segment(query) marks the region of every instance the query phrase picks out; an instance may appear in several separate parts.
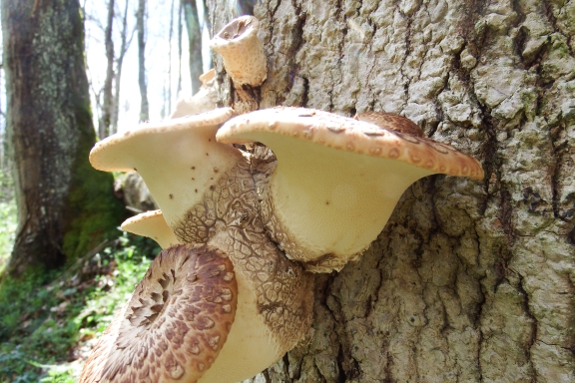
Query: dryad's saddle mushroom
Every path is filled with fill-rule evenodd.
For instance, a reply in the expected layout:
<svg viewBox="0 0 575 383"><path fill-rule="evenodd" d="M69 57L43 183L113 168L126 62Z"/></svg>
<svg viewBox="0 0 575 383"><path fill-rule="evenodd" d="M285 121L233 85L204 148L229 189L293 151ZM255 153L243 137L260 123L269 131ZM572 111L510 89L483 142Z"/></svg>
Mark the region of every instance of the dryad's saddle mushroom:
<svg viewBox="0 0 575 383"><path fill-rule="evenodd" d="M279 107L236 116L232 108L223 108L200 114L141 126L135 130L116 134L98 143L89 155L93 166L104 171L138 171L162 210L141 214L126 221L122 227L128 231L153 238L164 248L132 295L101 338L83 370L81 382L183 382L232 383L251 377L269 366L309 334L313 303L312 272L329 272L340 269L349 261L358 257L382 229L404 190L420 178L437 173L480 179L484 176L479 162L445 145L428 139L414 123L397 115L373 113L359 115L354 119L312 109ZM232 28L226 27L227 38L233 40L246 32L257 20L250 18ZM247 143L256 143L245 151L238 148ZM254 87L265 80L260 73Z"/></svg>
<svg viewBox="0 0 575 383"><path fill-rule="evenodd" d="M270 177L262 177L258 189L262 216L268 233L290 259L303 262L309 271L326 272L341 269L349 259L355 259L375 238L387 221L399 199L408 186L420 178L438 173L482 179L484 175L481 166L475 159L462 154L450 147L421 136L416 125L408 119L395 115L379 115L379 126L326 112L299 108L274 108L254 112L237 117L224 124L217 134L218 141L225 143L259 142L270 148L277 158L277 164L264 170Z"/></svg>

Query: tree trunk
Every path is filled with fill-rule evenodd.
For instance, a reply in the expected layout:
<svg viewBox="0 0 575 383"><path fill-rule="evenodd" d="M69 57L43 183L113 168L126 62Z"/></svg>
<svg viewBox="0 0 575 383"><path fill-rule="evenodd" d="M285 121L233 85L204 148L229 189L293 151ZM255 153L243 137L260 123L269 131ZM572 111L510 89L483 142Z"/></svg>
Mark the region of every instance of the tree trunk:
<svg viewBox="0 0 575 383"><path fill-rule="evenodd" d="M171 0L170 17L169 37L168 41L169 43L168 58L168 101L167 110L170 114L172 110L172 53L173 41L174 19L174 12L175 0Z"/></svg>
<svg viewBox="0 0 575 383"><path fill-rule="evenodd" d="M184 14L188 35L189 57L189 66L190 70L192 94L194 94L200 89L201 83L199 77L203 72L202 49L201 36L201 32L198 15L196 0L182 0L181 4L184 9Z"/></svg>
<svg viewBox="0 0 575 383"><path fill-rule="evenodd" d="M268 58L268 78L256 94L260 109L278 105L311 107L347 115L373 110L399 113L414 120L431 136L481 160L487 175L482 182L444 176L432 176L418 182L406 191L385 229L357 263L350 263L339 273L316 276L314 334L308 343L297 348L252 381L266 382L575 382L575 57L575 2L526 0L493 2L470 0L377 1L329 0L261 1L254 7L254 15L261 20L260 33ZM231 19L230 1L209 0L210 16L216 33ZM222 100L234 103L220 56L216 61Z"/></svg>
<svg viewBox="0 0 575 383"><path fill-rule="evenodd" d="M124 58L133 35L133 29L129 41L127 35L128 34L127 25L128 10L129 0L126 0L122 21L121 40L120 45L120 51L117 59L116 66L115 85L113 102L112 103L113 108L112 119L112 128L110 133L112 134L117 132L117 128L119 115L120 91L121 87L121 79L123 63Z"/></svg>
<svg viewBox="0 0 575 383"><path fill-rule="evenodd" d="M105 31L105 47L106 51L107 67L103 93L103 102L102 115L99 124L99 138L102 139L106 138L110 134L111 117L113 105L113 101L112 88L114 76L114 45L112 37L113 24L114 20L114 12L115 0L108 0L108 6L107 23Z"/></svg>
<svg viewBox="0 0 575 383"><path fill-rule="evenodd" d="M6 272L17 276L28 267L36 269L56 267L85 253L102 240L102 235L114 230L123 210L113 196L111 175L93 170L88 161L88 154L95 141L95 134L92 122L84 60L84 33L78 0L53 0L37 1L5 0L1 3L7 95L7 137L14 165L14 177L18 210L18 228L14 248Z"/></svg>
<svg viewBox="0 0 575 383"><path fill-rule="evenodd" d="M136 15L137 19L138 43L139 81L138 79L139 84L141 99L140 118L140 122L149 120L149 107L147 95L146 70L145 67L145 24L146 0L139 0L139 7Z"/></svg>
<svg viewBox="0 0 575 383"><path fill-rule="evenodd" d="M177 87L178 99L180 96L180 92L182 89L182 56L183 52L182 51L183 31L182 16L183 12L183 8L180 2L180 6L178 8L178 78Z"/></svg>

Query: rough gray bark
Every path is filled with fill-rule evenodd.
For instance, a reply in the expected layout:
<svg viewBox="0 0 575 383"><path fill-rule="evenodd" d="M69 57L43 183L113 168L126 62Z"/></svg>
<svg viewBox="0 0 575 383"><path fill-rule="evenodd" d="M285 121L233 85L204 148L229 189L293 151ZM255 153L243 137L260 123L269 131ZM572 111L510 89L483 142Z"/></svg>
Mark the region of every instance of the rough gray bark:
<svg viewBox="0 0 575 383"><path fill-rule="evenodd" d="M99 124L98 131L100 140L108 136L110 132L111 118L113 108L112 87L114 76L114 45L112 37L115 1L113 0L109 0L108 5L107 22L104 36L107 64L106 74L103 91L103 100L102 115Z"/></svg>
<svg viewBox="0 0 575 383"><path fill-rule="evenodd" d="M483 183L438 175L417 182L405 193L385 229L357 263L348 264L340 273L316 276L314 335L307 344L297 348L252 381L264 382L575 382L575 38L575 1L387 0L382 1L330 0L261 1L253 9L261 24L260 36L268 56L268 79L254 95L260 108L282 105L301 105L348 115L369 110L395 112L413 119L431 136L479 159L487 172ZM233 12L228 1L212 0L208 2L214 33L231 20ZM221 58L215 56L222 104L232 104L238 98L224 73Z"/></svg>
<svg viewBox="0 0 575 383"><path fill-rule="evenodd" d="M189 59L189 65L191 80L192 95L193 94L197 93L201 85L201 83L198 77L203 73L202 48L201 39L201 32L198 15L196 0L182 0L181 5L184 10L184 14L188 35Z"/></svg>
<svg viewBox="0 0 575 383"><path fill-rule="evenodd" d="M136 15L137 21L138 47L138 52L139 74L138 80L140 91L141 100L140 113L140 122L147 121L149 118L149 105L147 95L146 68L145 70L145 27L146 5L147 0L139 0L138 10Z"/></svg>
<svg viewBox="0 0 575 383"><path fill-rule="evenodd" d="M5 272L16 276L27 268L38 269L56 267L83 254L102 240L102 235L116 226L122 206L113 198L112 177L91 168L88 161L88 154L95 141L95 136L89 102L88 87L84 61L84 42L83 25L78 0L48 0L40 2L6 0L1 2L7 98L7 138L11 152L18 209L18 228L12 255Z"/></svg>

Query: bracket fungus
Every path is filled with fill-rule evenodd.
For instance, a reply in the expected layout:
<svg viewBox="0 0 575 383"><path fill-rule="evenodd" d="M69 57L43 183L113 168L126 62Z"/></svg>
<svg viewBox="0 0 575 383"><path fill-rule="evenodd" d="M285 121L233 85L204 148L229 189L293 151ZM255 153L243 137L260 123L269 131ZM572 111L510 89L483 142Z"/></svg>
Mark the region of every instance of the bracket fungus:
<svg viewBox="0 0 575 383"><path fill-rule="evenodd" d="M247 158L237 148L216 142L215 133L222 123L233 115L231 108L222 108L204 114L144 125L135 130L117 134L98 143L91 152L90 161L97 169L111 171L137 171L142 177L162 211L147 213L128 219L123 225L127 230L155 238L163 248L178 243L164 251L175 256L174 274L180 273L181 259L193 255L196 248L188 245L202 245L229 259L232 268L226 267L226 275L237 282L236 311L233 323L220 329L217 354L200 350L197 356L202 362L193 362L188 358L190 343L181 342L180 330L194 339L203 336L194 326L194 321L173 331L161 322L145 331L138 327L144 319L133 321L135 304L131 303L114 320L95 348L94 355L86 364L81 382L121 380L113 377L126 377L126 381L139 381L141 372L133 372L132 367L141 366L149 372L160 367L156 362L164 350L170 359L159 362L175 374L159 371L150 377L152 382L178 381L189 382L232 383L251 377L271 365L306 336L311 325L313 300L312 277L299 265L289 261L265 233L259 212L256 189ZM140 290L148 291L148 287L138 287L132 297L146 306L144 318L155 316L157 291L141 298ZM154 277L146 277L142 283L158 283L165 275L156 270L165 263L161 261L152 264L149 271ZM167 312L170 317L185 318L186 300L182 299ZM205 289L190 302L211 302L214 298ZM119 367L114 358L129 366ZM179 278L180 287L187 283ZM111 366L103 371L97 367ZM142 336L149 342L143 345Z"/></svg>
<svg viewBox="0 0 575 383"><path fill-rule="evenodd" d="M127 231L151 237L164 248L126 304L102 336L84 368L80 382L176 382L232 383L249 378L268 367L309 334L312 319L313 279L311 272L330 272L357 258L382 230L403 192L416 180L435 173L482 179L484 173L478 161L426 136L411 120L392 114L364 113L353 119L318 110L278 107L236 116L232 108L222 108L196 115L143 125L132 131L118 133L96 144L89 157L93 167L106 171L138 171L161 210L144 213L127 220L122 226ZM259 86L267 77L266 60L261 42L256 38L258 20L248 15L232 21L212 40L211 47L223 56L226 69L236 84ZM259 143L246 152L231 144ZM192 113L184 107L172 116Z"/></svg>
<svg viewBox="0 0 575 383"><path fill-rule="evenodd" d="M279 107L244 114L225 123L216 135L218 141L224 143L259 142L271 149L277 158L277 166L268 170L270 177L263 177L258 189L263 219L268 233L290 259L304 263L308 271L327 272L341 269L349 260L356 259L369 245L383 228L403 192L414 182L423 177L438 173L482 179L483 171L478 161L448 146L422 136L408 119L395 115L380 116L380 126L318 110ZM415 135L404 132L415 131Z"/></svg>
<svg viewBox="0 0 575 383"><path fill-rule="evenodd" d="M235 19L224 27L210 42L210 47L221 55L224 61L224 65L227 72L236 85L249 85L253 87L259 86L264 82L267 77L267 61L262 42L258 39L257 34L259 23L258 19L252 16L243 16Z"/></svg>

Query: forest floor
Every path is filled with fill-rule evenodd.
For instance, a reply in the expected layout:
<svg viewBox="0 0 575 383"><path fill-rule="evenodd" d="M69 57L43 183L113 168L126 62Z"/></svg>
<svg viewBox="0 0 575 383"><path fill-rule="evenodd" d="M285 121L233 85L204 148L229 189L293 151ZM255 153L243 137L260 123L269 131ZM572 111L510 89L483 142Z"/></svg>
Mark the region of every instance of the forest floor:
<svg viewBox="0 0 575 383"><path fill-rule="evenodd" d="M118 231L118 238L103 244L85 257L67 268L42 275L29 275L18 281L7 279L0 285L0 383L30 383L34 382L69 383L77 382L82 367L97 339L111 321L115 312L129 296L149 266L151 259L161 250L154 242ZM8 260L16 227L16 210L13 201L0 201L0 273Z"/></svg>

